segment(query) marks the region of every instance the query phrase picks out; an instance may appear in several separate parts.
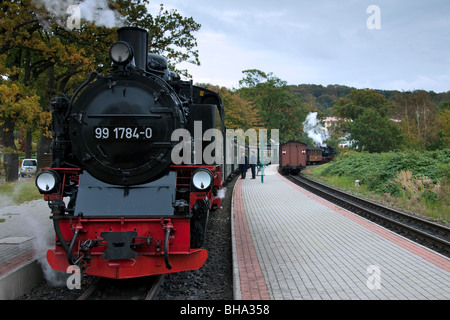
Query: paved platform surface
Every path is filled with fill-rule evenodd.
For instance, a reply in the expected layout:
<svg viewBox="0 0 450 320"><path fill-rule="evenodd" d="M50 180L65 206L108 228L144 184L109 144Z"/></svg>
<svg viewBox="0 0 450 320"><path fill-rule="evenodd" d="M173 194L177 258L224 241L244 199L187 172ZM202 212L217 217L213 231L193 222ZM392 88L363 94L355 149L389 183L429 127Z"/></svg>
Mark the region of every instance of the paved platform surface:
<svg viewBox="0 0 450 320"><path fill-rule="evenodd" d="M239 179L235 187L233 202L233 242L235 287L235 299L251 300L255 299L294 300L411 300L450 300L450 260L345 210L338 207L296 186L277 173L274 165L266 170L263 184L259 176L256 180L247 179Z"/></svg>
<svg viewBox="0 0 450 320"><path fill-rule="evenodd" d="M52 222L49 218L50 214L50 210L46 202L42 200L33 201L19 206L9 204L0 194L0 299L14 299L20 293L16 286L23 288L27 288L27 283L18 283L21 282L27 282L31 286L34 279L26 278L26 274L20 274L19 270L30 265L34 260L39 261L50 269L45 259L46 251L51 247L54 236ZM13 276L17 279L13 281L7 279ZM34 273L29 268L25 273Z"/></svg>

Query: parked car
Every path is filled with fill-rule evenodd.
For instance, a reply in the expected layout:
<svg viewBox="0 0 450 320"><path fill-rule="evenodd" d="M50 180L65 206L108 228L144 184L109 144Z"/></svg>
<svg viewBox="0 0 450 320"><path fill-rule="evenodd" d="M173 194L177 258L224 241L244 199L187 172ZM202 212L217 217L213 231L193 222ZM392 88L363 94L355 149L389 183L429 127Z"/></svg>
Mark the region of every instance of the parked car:
<svg viewBox="0 0 450 320"><path fill-rule="evenodd" d="M36 174L37 168L37 160L35 159L24 159L20 167L20 171L19 173L21 177L24 177Z"/></svg>

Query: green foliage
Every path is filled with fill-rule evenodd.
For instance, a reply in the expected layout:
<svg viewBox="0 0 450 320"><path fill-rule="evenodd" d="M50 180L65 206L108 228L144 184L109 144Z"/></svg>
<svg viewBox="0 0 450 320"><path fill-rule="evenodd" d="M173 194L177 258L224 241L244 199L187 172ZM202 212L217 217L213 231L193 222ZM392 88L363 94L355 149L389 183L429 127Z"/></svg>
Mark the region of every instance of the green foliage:
<svg viewBox="0 0 450 320"><path fill-rule="evenodd" d="M176 69L176 65L185 61L196 65L200 65L199 54L197 48L197 42L194 33L200 30L201 25L194 21L193 17L184 17L174 9L170 10L164 9L163 4L160 4L159 12L156 14L149 13L147 5L151 2L148 0L117 0L113 2L120 8L119 10L125 17L128 25L139 27L146 29L149 33L150 52L160 54L167 58L169 63L170 68L185 76L189 76L188 71Z"/></svg>
<svg viewBox="0 0 450 320"><path fill-rule="evenodd" d="M285 141L298 138L302 132L301 125L310 111L296 95L292 94L287 86L286 82L282 80L270 73L267 74L259 70L253 69L243 71L246 76L240 82L241 87L238 91L241 97L251 102L255 107L261 119L261 126L268 129L276 129L280 130L280 141Z"/></svg>
<svg viewBox="0 0 450 320"><path fill-rule="evenodd" d="M340 85L330 85L326 86L310 84L290 85L289 90L302 99L310 110L319 112L322 117L333 115L347 120L341 121L338 127L334 127L334 134L343 137L351 133L349 123L362 115L366 109L373 109L384 119L394 119L401 132L401 139L396 142L406 150L434 150L450 148L450 91L442 93L436 93L432 91L417 90L413 92L402 92L395 90L374 90L366 89L362 90ZM383 148L383 150L396 150Z"/></svg>
<svg viewBox="0 0 450 320"><path fill-rule="evenodd" d="M225 118L225 126L229 129L242 129L245 131L249 129L255 129L259 127L261 123L261 118L253 103L249 101L242 98L239 93L235 91L231 91L224 87L219 88L217 87L209 86L209 89L219 93L222 99L224 105L226 117Z"/></svg>
<svg viewBox="0 0 450 320"><path fill-rule="evenodd" d="M388 100L382 95L370 89L356 90L356 89L351 91L349 95L344 98L338 99L333 107L335 115L340 116L338 117L354 120L363 114L365 110L372 110L377 113L382 117L386 117L388 115L388 111L390 107Z"/></svg>
<svg viewBox="0 0 450 320"><path fill-rule="evenodd" d="M421 152L383 153L376 154L362 153L355 153L351 156L347 155L332 163L321 174L329 176L335 175L340 176L348 176L355 180L360 180L361 184L367 186L369 190L381 194L388 193L394 196L401 196L403 185L399 184L397 177L402 172L411 172L412 178L422 180L420 181L428 180L435 185L443 183L450 179L450 149L430 152ZM427 200L437 199L431 190L427 190L423 195Z"/></svg>
<svg viewBox="0 0 450 320"><path fill-rule="evenodd" d="M14 97L18 101L0 101L0 144L9 151L12 158L5 160L8 181L17 180L17 157L11 153L16 149L14 138L18 130L26 130L26 143L18 142L27 146L26 150L31 151L33 137L44 137L49 138L51 117L48 108L50 99L57 95L65 94L70 96L91 71L97 71L101 73L109 72L110 59L108 53L111 44L117 40L117 28L108 28L83 19L76 29L68 30L66 6L55 0L51 3L31 0L22 1L3 1L0 7L0 75L8 77L7 81L0 79L2 95L6 90L7 98ZM171 68L175 70L178 63L185 61L199 65L197 43L194 34L201 26L191 18L185 18L175 10L165 10L162 4L154 15L148 11L149 0L117 0L108 2L108 7L121 17L127 26L139 26L149 31L150 52L163 54L168 60ZM188 75L187 70L176 70L184 75ZM45 152L43 147L39 146L40 154ZM20 93L15 93L15 87L20 89ZM5 88L3 83L7 83L9 89Z"/></svg>
<svg viewBox="0 0 450 320"><path fill-rule="evenodd" d="M356 191L371 193L386 200L390 203L399 205L416 212L437 217L442 220L450 220L450 200L448 196L450 189L450 148L445 150L418 152L408 151L404 152L372 153L351 151L351 150L341 153L337 160L321 167L313 172L331 184L347 189L355 191L354 182L359 179L361 187Z"/></svg>
<svg viewBox="0 0 450 320"><path fill-rule="evenodd" d="M290 85L289 88L291 92L299 97L307 104L308 108L313 111L317 110L324 114L329 114L329 111L333 105L333 102L339 98L347 96L351 92L352 88L346 86L338 85L329 85L325 87L321 85L309 84L302 84L298 85Z"/></svg>
<svg viewBox="0 0 450 320"><path fill-rule="evenodd" d="M342 120L339 128L350 135L350 140L353 140L360 150L372 152L384 152L398 149L401 143L401 133L399 125L390 119L389 114L392 106L383 95L372 90L366 89L362 90L352 90L348 96L340 98L335 101L332 109L335 116L346 120Z"/></svg>
<svg viewBox="0 0 450 320"><path fill-rule="evenodd" d="M437 183L445 178L450 179L450 148L444 150L425 152L415 152L411 151L394 153L395 152L372 154L365 152L358 153L354 152L343 154L335 161L330 164L322 174L327 175L350 176L361 181L362 184L367 184L370 190L382 193L392 189L392 181L401 170L406 171L411 171L414 177L425 176Z"/></svg>
<svg viewBox="0 0 450 320"><path fill-rule="evenodd" d="M387 118L383 118L378 112L373 109L365 109L359 117L352 122L348 123L347 127L350 134L350 140L356 141L356 143L360 149L370 152L385 152L398 149L401 147L401 132L398 124Z"/></svg>

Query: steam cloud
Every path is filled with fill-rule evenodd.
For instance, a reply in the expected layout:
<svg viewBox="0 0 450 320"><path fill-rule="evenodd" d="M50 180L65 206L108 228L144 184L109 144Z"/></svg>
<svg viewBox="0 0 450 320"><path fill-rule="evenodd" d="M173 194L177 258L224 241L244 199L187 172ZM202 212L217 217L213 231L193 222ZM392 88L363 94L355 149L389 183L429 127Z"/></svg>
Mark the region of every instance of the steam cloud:
<svg viewBox="0 0 450 320"><path fill-rule="evenodd" d="M26 215L24 221L31 231L30 235L34 238L32 242L33 248L35 254L35 258L41 266L43 273L44 277L49 285L56 287L62 287L66 285L67 275L65 272L60 271L56 271L51 268L47 261L44 253L53 247L50 241L52 238L48 233L48 227L42 225L42 221L40 221L32 215Z"/></svg>
<svg viewBox="0 0 450 320"><path fill-rule="evenodd" d="M93 23L98 26L102 26L110 28L123 26L123 20L120 14L108 7L107 0L86 0L82 1L66 0L33 0L32 3L39 8L45 8L50 13L61 19L64 26L70 29L79 28L80 19Z"/></svg>
<svg viewBox="0 0 450 320"><path fill-rule="evenodd" d="M328 139L328 137L325 132L324 127L318 122L317 117L317 112L313 112L315 113L310 113L303 124L304 129L303 130L314 142L317 146L324 146L324 142Z"/></svg>
<svg viewBox="0 0 450 320"><path fill-rule="evenodd" d="M224 189L220 189L218 192L218 196L223 200L225 198L226 194L227 188L222 188Z"/></svg>

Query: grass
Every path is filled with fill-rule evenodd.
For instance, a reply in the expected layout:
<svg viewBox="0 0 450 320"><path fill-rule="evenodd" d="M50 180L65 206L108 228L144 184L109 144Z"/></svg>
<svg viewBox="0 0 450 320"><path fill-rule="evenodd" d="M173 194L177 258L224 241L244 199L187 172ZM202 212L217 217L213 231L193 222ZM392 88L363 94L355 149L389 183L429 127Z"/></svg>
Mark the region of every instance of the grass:
<svg viewBox="0 0 450 320"><path fill-rule="evenodd" d="M325 164L320 166L309 169L303 173L315 177L324 182L330 185L356 193L360 193L365 194L369 192L367 185L361 184L357 187L355 183L356 179L351 176L340 176L336 175L328 176L323 175L323 171L329 166L329 164Z"/></svg>
<svg viewBox="0 0 450 320"><path fill-rule="evenodd" d="M42 199L42 197L36 187L34 179L27 179L22 181L7 183L0 183L0 206L12 205L16 205L35 200Z"/></svg>

